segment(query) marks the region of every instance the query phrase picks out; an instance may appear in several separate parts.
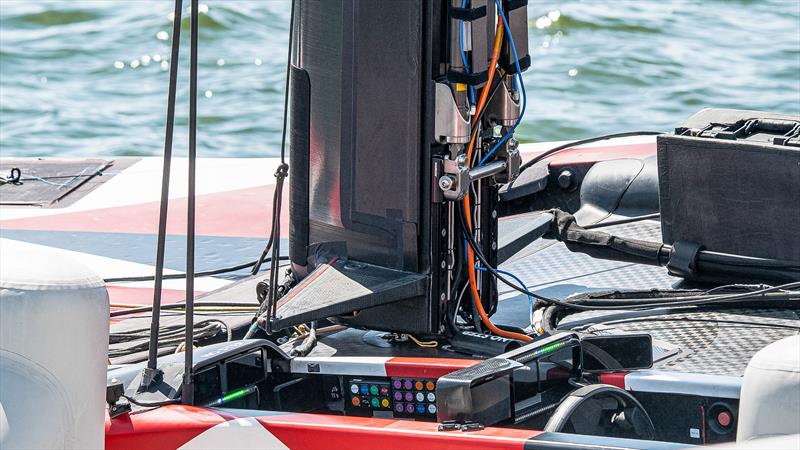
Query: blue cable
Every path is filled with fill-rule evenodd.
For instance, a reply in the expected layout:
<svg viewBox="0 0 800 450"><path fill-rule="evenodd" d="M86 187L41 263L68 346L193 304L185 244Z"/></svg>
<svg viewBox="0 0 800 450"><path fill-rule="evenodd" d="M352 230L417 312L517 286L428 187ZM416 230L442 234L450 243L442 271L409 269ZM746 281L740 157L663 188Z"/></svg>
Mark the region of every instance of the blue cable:
<svg viewBox="0 0 800 450"><path fill-rule="evenodd" d="M528 292L528 289L524 282L512 273L499 269L495 269L495 271L501 274L508 276L512 278ZM529 306L531 312L533 311L534 305L533 298L527 294ZM533 330L537 330L535 326L532 319L532 314L529 313L529 319L530 325ZM487 271L487 269L476 265L475 268L481 271Z"/></svg>
<svg viewBox="0 0 800 450"><path fill-rule="evenodd" d="M459 24L459 44L462 61L464 67L465 73L470 73L470 69L469 66L464 49L463 38L463 25L464 21L460 19ZM468 88L470 105L474 104L474 88L470 85ZM466 8L467 0L462 0L462 8Z"/></svg>
<svg viewBox="0 0 800 450"><path fill-rule="evenodd" d="M507 34L514 59L517 72L516 76L519 76L519 87L521 87L522 95L522 106L521 111L516 123L493 147L480 161L479 165L484 164L503 143L513 134L520 123L525 113L526 103L527 97L518 58L516 49L511 32L501 6L499 0L495 0L496 5L506 33Z"/></svg>

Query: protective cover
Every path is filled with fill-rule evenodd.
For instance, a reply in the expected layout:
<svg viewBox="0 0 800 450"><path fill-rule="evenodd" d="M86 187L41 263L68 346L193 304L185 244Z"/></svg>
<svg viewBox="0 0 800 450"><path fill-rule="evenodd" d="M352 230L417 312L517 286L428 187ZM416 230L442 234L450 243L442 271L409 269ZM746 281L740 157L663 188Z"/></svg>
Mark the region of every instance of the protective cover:
<svg viewBox="0 0 800 450"><path fill-rule="evenodd" d="M308 112L307 120L300 114L292 125L292 136L301 137L293 143L292 157L307 149L307 199L295 198L291 200L293 210L299 208L308 212L307 240L300 229L292 236L295 241L313 243L345 241L349 258L398 270L419 271L417 235L420 231L420 178L422 159L422 29L421 6L419 1L372 0L368 1L321 2L301 1L299 5L299 37L293 88L294 107ZM309 255L297 255L303 250L293 245L292 260L297 263ZM291 189L295 197L303 194L302 189Z"/></svg>
<svg viewBox="0 0 800 450"><path fill-rule="evenodd" d="M800 117L753 111L721 110L703 110L688 120L677 132L682 135L659 135L657 146L661 218L664 243L670 244L678 240L695 242L712 251L757 257L800 261L800 185L800 149L787 139L785 144L776 144L775 138L782 139L800 132Z"/></svg>

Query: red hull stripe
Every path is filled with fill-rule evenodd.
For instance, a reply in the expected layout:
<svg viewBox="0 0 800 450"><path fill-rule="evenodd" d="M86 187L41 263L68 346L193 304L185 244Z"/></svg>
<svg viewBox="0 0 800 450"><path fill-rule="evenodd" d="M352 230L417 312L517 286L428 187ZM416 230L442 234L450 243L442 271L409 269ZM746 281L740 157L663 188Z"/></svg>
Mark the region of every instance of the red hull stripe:
<svg viewBox="0 0 800 450"><path fill-rule="evenodd" d="M440 358L422 358L396 357L385 362L386 374L389 377L425 378L437 378L463 368L471 366L479 362L475 360Z"/></svg>
<svg viewBox="0 0 800 450"><path fill-rule="evenodd" d="M105 450L174 450L213 426L226 421L221 415L211 410L181 405L163 407L131 416L127 414L118 417L106 423L106 429Z"/></svg>
<svg viewBox="0 0 800 450"><path fill-rule="evenodd" d="M176 449L218 424L240 417L253 417L271 433L292 450L313 449L321 448L355 450L378 448L382 450L435 448L444 450L479 449L523 449L526 441L542 433L537 431L502 428L489 428L474 432L438 432L436 423L400 420L313 414L272 414L254 415L255 411L241 411L241 416L234 410L218 411L180 405L163 407L131 416L126 414L106 422L106 450L139 449L143 450ZM231 443L235 446L235 436L231 436Z"/></svg>
<svg viewBox="0 0 800 450"><path fill-rule="evenodd" d="M540 434L536 431L500 428L490 428L474 432L438 432L438 423L324 415L299 414L299 415L276 416L257 418L266 428L292 450L319 449L363 450L426 449L451 450L472 449L523 449L526 441Z"/></svg>

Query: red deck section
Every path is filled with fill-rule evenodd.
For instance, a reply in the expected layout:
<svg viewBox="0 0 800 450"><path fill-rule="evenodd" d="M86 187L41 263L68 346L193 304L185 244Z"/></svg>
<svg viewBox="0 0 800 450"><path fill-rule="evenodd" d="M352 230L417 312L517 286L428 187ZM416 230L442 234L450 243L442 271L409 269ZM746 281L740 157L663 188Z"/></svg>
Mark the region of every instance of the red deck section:
<svg viewBox="0 0 800 450"><path fill-rule="evenodd" d="M196 232L198 236L250 237L262 238L269 235L272 213L269 206L272 202L274 191L274 185L201 195L196 198L197 209ZM36 217L0 221L0 227L5 229L28 230L155 234L158 230L159 201L75 212L59 213ZM170 199L167 226L167 233L173 235L184 235L186 231L187 198ZM288 208L283 208L281 216L282 237L288 237ZM283 205L288 205L288 189L284 189Z"/></svg>
<svg viewBox="0 0 800 450"><path fill-rule="evenodd" d="M615 145L569 148L557 153L546 159L552 165L582 164L603 161L625 158L641 158L656 155L656 143L654 141L649 143ZM544 152L542 151L526 151L521 153L523 162L527 161Z"/></svg>
<svg viewBox="0 0 800 450"><path fill-rule="evenodd" d="M138 287L130 287L111 285L106 286L109 296L109 303L114 304L151 305L153 297L154 288ZM185 294L184 290L170 289L162 289L162 304L167 304L179 302L184 300ZM196 297L204 292L195 291Z"/></svg>

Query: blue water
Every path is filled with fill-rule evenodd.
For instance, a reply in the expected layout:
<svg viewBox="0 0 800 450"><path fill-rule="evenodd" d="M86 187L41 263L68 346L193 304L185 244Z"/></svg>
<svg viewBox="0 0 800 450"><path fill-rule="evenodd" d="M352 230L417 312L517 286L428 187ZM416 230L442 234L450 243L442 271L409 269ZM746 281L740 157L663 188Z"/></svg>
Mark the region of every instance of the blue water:
<svg viewBox="0 0 800 450"><path fill-rule="evenodd" d="M526 117L517 132L522 141L574 139L612 132L647 129L669 130L702 107L746 108L800 114L800 2L794 0L756 1L534 1L529 2L530 47L534 65L524 76L529 99ZM0 0L0 155L156 155L162 153L172 8L170 1L28 1ZM207 0L201 4L200 89L198 150L201 156L273 156L279 151L285 52L288 29L288 3L284 1ZM186 125L187 67L182 57L178 125ZM186 133L183 127L176 135L176 154L186 152ZM183 21L183 31L188 39L188 20Z"/></svg>

